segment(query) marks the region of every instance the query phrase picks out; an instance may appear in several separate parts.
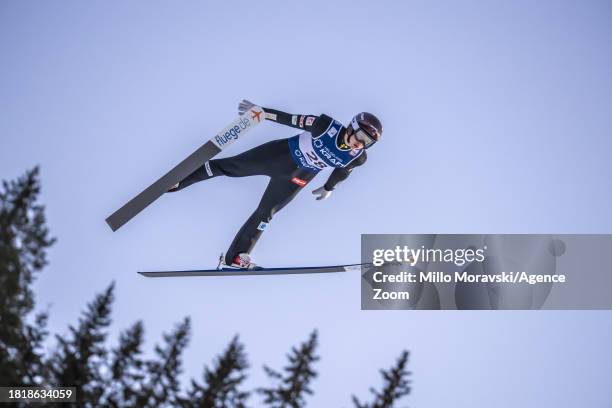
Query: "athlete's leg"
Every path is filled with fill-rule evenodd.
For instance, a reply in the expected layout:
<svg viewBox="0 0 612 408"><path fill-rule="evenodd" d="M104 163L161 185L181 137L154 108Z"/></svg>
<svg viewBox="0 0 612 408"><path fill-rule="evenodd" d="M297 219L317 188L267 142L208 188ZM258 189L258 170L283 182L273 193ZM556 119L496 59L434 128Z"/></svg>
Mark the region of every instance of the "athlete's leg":
<svg viewBox="0 0 612 408"><path fill-rule="evenodd" d="M250 253L259 238L271 220L275 213L279 211L295 197L307 182L311 180L316 174L311 172L300 170L296 170L291 173L280 176L272 177L265 191L257 208L237 233L225 256L226 263L230 265L237 254L244 253Z"/></svg>
<svg viewBox="0 0 612 408"><path fill-rule="evenodd" d="M233 177L241 177L257 175L267 175L271 176L276 174L289 173L295 169L295 164L290 155L287 139L282 139L269 142L261 145L235 156L221 159L211 160L206 163L180 182L180 183L169 191L172 192L180 190L198 182L222 175Z"/></svg>

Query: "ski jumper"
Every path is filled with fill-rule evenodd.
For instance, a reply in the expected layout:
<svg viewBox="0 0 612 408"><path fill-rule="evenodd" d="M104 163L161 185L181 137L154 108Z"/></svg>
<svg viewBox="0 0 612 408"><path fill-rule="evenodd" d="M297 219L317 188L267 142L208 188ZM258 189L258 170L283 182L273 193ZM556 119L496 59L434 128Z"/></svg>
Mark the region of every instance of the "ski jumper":
<svg viewBox="0 0 612 408"><path fill-rule="evenodd" d="M330 192L338 183L346 179L354 168L365 163L367 158L365 149L353 150L343 142L346 129L341 123L326 115L295 115L264 107L266 119L281 124L303 130L300 134L287 139L274 140L232 157L210 160L179 183L177 191L197 182L219 176L240 177L263 175L271 177L258 206L238 232L225 255L226 264L231 264L235 256L241 253L250 253L259 238L268 225L274 215L293 199L299 191L315 177L321 169L334 168L324 186Z"/></svg>

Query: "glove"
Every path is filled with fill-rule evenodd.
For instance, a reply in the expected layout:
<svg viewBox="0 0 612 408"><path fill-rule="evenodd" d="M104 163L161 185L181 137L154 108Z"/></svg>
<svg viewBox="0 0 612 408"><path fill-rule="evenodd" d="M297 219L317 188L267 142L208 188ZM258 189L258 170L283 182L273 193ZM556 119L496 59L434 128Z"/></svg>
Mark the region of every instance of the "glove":
<svg viewBox="0 0 612 408"><path fill-rule="evenodd" d="M316 197L317 195L316 200L323 200L329 197L332 193L332 191L327 191L324 186L321 187L316 189L312 191L312 195L313 193Z"/></svg>
<svg viewBox="0 0 612 408"><path fill-rule="evenodd" d="M250 109L255 106L257 106L255 104L247 100L243 100L239 103L238 110L239 114L242 115L245 113Z"/></svg>

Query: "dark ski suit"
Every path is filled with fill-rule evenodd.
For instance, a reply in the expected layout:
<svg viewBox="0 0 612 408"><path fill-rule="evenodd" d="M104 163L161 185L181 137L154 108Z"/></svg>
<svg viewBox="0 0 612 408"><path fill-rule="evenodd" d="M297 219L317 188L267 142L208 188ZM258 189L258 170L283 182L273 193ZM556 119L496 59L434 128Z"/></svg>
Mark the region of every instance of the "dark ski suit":
<svg viewBox="0 0 612 408"><path fill-rule="evenodd" d="M326 190L332 191L339 182L347 178L353 168L363 164L367 159L365 149L344 162L329 162L329 156L315 160L304 160L306 155L299 151L298 137L310 137L314 140L323 136L331 136L331 129L335 129L333 141L336 148L347 157L348 146L344 145L343 138L346 128L329 116L295 115L267 108L264 108L266 119L285 125L304 130L302 134L286 139L275 140L261 145L233 157L211 160L180 182L177 188L170 191L178 191L194 183L219 176L240 177L262 175L270 177L270 181L257 207L238 232L225 255L225 262L230 265L237 254L250 252L274 215L294 198L299 191L317 175L318 171L327 167L335 167L324 186Z"/></svg>

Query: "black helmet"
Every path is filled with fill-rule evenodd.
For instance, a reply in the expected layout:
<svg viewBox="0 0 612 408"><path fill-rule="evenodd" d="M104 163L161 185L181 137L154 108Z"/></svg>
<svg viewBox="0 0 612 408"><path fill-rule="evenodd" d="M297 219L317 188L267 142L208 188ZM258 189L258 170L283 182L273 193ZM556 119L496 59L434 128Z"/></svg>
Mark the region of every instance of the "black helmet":
<svg viewBox="0 0 612 408"><path fill-rule="evenodd" d="M375 115L367 112L362 112L354 116L351 122L351 126L358 140L362 142L366 149L370 147L380 139L383 129L381 122Z"/></svg>

